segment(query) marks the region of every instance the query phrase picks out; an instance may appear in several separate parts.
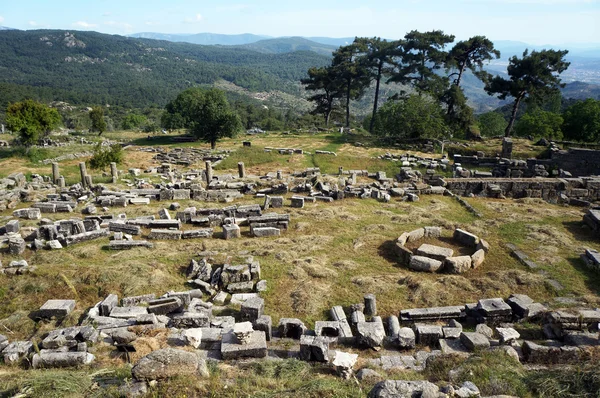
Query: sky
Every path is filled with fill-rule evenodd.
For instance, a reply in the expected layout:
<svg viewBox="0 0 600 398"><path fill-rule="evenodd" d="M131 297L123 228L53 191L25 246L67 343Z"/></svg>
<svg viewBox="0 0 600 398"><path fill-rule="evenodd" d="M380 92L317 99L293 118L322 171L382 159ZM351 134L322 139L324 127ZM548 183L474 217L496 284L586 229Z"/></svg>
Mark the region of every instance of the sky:
<svg viewBox="0 0 600 398"><path fill-rule="evenodd" d="M600 0L382 0L369 2L353 0L305 0L294 2L282 0L239 1L233 0L172 0L168 2L155 0L62 0L58 2L46 0L29 0L23 4L18 1L3 1L0 5L0 25L20 29L47 29L92 30L104 33L123 35L142 32L179 33L201 33L205 32L227 34L249 33L272 36L318 36L333 37L376 36L396 40L411 30L424 31L438 29L454 35L460 40L476 35L484 35L493 40L514 40L533 44L600 43Z"/></svg>

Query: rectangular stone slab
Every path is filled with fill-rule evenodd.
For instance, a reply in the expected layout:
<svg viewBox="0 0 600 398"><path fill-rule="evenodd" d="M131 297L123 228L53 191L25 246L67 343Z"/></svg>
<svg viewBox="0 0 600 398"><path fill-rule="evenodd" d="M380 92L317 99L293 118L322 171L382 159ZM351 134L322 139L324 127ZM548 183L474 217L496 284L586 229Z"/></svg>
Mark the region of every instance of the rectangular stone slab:
<svg viewBox="0 0 600 398"><path fill-rule="evenodd" d="M251 336L247 344L240 344L233 333L227 333L222 336L221 349L221 355L223 360L229 360L243 358L263 358L267 356L267 349L266 336L264 331L254 331Z"/></svg>
<svg viewBox="0 0 600 398"><path fill-rule="evenodd" d="M452 249L437 246L428 244L423 244L417 249L417 253L419 256L423 256L435 259L440 261L444 261L445 259L453 256L454 252Z"/></svg>
<svg viewBox="0 0 600 398"><path fill-rule="evenodd" d="M434 320L443 320L448 319L461 318L465 316L464 312L465 308L461 306L448 306L446 307L440 307L420 308L404 310L400 311L400 319L403 321Z"/></svg>
<svg viewBox="0 0 600 398"><path fill-rule="evenodd" d="M54 317L61 318L66 316L74 309L75 305L75 300L49 300L41 306L37 314L40 318L50 318Z"/></svg>

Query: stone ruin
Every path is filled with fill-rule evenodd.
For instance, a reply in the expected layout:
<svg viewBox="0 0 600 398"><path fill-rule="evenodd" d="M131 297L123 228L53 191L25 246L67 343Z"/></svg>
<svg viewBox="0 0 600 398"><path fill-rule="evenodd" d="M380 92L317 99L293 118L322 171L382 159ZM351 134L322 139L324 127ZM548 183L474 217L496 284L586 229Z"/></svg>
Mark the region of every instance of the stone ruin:
<svg viewBox="0 0 600 398"><path fill-rule="evenodd" d="M442 227L423 227L410 232L403 233L398 239L394 247L396 254L400 261L400 264L406 266L412 270L423 272L445 272L455 274L460 274L476 268L482 265L485 260L485 256L489 249L489 244L484 240L466 231L460 229L456 229L453 234L452 241L460 245L471 248L473 252L471 255L455 256L454 250L449 248L432 245L427 243L423 244L414 251L405 246L409 243L413 244L424 238L434 238L439 239L442 235Z"/></svg>

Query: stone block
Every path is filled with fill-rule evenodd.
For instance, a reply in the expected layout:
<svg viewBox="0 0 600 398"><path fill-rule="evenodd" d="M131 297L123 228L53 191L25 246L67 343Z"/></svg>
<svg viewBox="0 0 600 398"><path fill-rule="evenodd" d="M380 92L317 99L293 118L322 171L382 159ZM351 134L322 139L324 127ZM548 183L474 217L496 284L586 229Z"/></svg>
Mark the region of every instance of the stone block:
<svg viewBox="0 0 600 398"><path fill-rule="evenodd" d="M435 272L441 269L443 264L441 261L433 259L428 257L418 256L412 256L409 264L409 268L415 271L424 272Z"/></svg>
<svg viewBox="0 0 600 398"><path fill-rule="evenodd" d="M437 246L428 244L422 244L417 250L417 255L426 257L441 261L443 261L448 258L453 256L454 252L452 249Z"/></svg>
<svg viewBox="0 0 600 398"><path fill-rule="evenodd" d="M480 333L474 332L462 332L460 336L460 341L468 350L472 351L482 349L486 349L490 347L490 342L488 338L484 335Z"/></svg>
<svg viewBox="0 0 600 398"><path fill-rule="evenodd" d="M51 318L63 318L69 315L74 308L76 303L75 300L49 300L41 306L36 315L40 318L50 319Z"/></svg>
<svg viewBox="0 0 600 398"><path fill-rule="evenodd" d="M305 361L328 362L329 358L329 342L327 338L320 336L316 336L302 335L300 341L300 359Z"/></svg>
<svg viewBox="0 0 600 398"><path fill-rule="evenodd" d="M256 320L263 315L264 309L264 299L259 297L255 297L248 300L244 302L241 306L240 314L242 320L247 320L252 322Z"/></svg>
<svg viewBox="0 0 600 398"><path fill-rule="evenodd" d="M272 337L272 319L270 316L266 315L262 315L253 322L253 326L254 330L258 331L262 331L266 334L265 335L267 341L270 341Z"/></svg>
<svg viewBox="0 0 600 398"><path fill-rule="evenodd" d="M223 360L233 360L243 358L265 358L267 355L267 345L265 332L261 331L253 331L250 336L246 344L240 344L233 332L226 333L222 336L221 349L221 356Z"/></svg>
<svg viewBox="0 0 600 398"><path fill-rule="evenodd" d="M285 338L291 338L299 340L301 336L305 333L306 329L305 325L301 320L294 318L281 318L279 322L278 329L280 337Z"/></svg>
<svg viewBox="0 0 600 398"><path fill-rule="evenodd" d="M479 244L480 240L480 238L473 234L468 232L461 229L456 229L453 235L453 239L462 244L468 246L475 247Z"/></svg>
<svg viewBox="0 0 600 398"><path fill-rule="evenodd" d="M441 326L429 325L415 325L416 336L418 344L424 345L435 346L438 342L439 339L443 337L443 332Z"/></svg>
<svg viewBox="0 0 600 398"><path fill-rule="evenodd" d="M457 257L450 257L445 260L444 265L444 270L449 273L456 274L460 274L466 272L471 269L472 265L472 256L459 256Z"/></svg>
<svg viewBox="0 0 600 398"><path fill-rule="evenodd" d="M241 237L241 233L240 228L237 224L230 224L228 225L223 225L223 236L225 240L233 239Z"/></svg>

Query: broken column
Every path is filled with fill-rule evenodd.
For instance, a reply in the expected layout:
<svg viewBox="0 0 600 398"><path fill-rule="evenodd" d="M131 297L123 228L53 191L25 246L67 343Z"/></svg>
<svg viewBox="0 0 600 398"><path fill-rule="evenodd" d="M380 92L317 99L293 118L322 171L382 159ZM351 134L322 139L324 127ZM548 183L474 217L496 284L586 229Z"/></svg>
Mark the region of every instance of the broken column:
<svg viewBox="0 0 600 398"><path fill-rule="evenodd" d="M239 162L238 164L238 168L239 178L245 178L246 175L245 170L245 166L243 162Z"/></svg>
<svg viewBox="0 0 600 398"><path fill-rule="evenodd" d="M85 162L80 162L79 165L81 178L81 182L83 187L86 187L86 179L87 171L86 167Z"/></svg>
<svg viewBox="0 0 600 398"><path fill-rule="evenodd" d="M115 162L111 162L110 165L112 181L112 183L116 183L118 179L118 174L117 165Z"/></svg>
<svg viewBox="0 0 600 398"><path fill-rule="evenodd" d="M211 161L205 161L206 175L207 179L207 183L209 183L212 181L213 175L212 165Z"/></svg>
<svg viewBox="0 0 600 398"><path fill-rule="evenodd" d="M376 300L376 298L374 294L368 294L364 296L364 301L365 309L364 311L366 316L370 316L371 317L377 315Z"/></svg>
<svg viewBox="0 0 600 398"><path fill-rule="evenodd" d="M513 146L513 142L512 139L508 138L505 137L502 142L502 155L501 153L502 158L511 159L512 157Z"/></svg>
<svg viewBox="0 0 600 398"><path fill-rule="evenodd" d="M58 184L58 181L60 177L59 167L58 163L54 162L52 164L52 181L54 184Z"/></svg>
<svg viewBox="0 0 600 398"><path fill-rule="evenodd" d="M282 171L280 170L278 170L276 176L277 179L279 180L283 179Z"/></svg>

